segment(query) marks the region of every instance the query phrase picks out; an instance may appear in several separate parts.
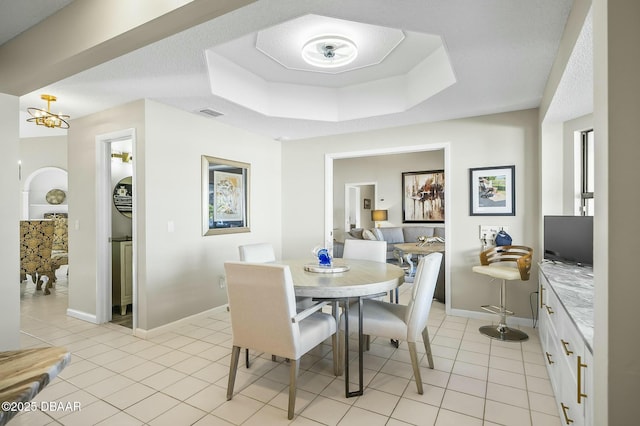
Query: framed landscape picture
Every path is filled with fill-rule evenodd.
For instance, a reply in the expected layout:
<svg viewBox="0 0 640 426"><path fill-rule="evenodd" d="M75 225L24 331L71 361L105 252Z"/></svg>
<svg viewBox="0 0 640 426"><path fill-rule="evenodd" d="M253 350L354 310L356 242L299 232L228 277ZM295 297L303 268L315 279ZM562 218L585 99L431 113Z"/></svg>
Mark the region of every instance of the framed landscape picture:
<svg viewBox="0 0 640 426"><path fill-rule="evenodd" d="M407 172L402 173L402 185L403 195L402 197L403 223L440 223L444 222L445 214L445 202L444 191L445 187L444 170Z"/></svg>
<svg viewBox="0 0 640 426"><path fill-rule="evenodd" d="M515 166L502 166L500 167L492 167L474 168L470 169L470 215L475 216L515 216Z"/></svg>

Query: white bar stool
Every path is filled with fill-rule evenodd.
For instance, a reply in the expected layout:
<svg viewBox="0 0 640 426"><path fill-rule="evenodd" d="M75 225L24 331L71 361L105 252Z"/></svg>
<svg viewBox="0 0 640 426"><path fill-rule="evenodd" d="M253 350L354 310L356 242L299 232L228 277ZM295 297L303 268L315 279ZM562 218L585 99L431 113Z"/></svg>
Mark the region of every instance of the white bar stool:
<svg viewBox="0 0 640 426"><path fill-rule="evenodd" d="M484 310L499 315L499 324L480 327L479 332L494 339L505 341L523 341L528 339L528 335L522 331L508 327L506 323L507 316L514 314L506 308L506 282L516 280L528 281L530 276L533 249L525 246L497 246L484 251L480 255L481 265L472 267L473 272L487 275L493 278L502 280L500 291L500 302L498 306L492 305L481 306ZM505 261L509 264L497 264Z"/></svg>

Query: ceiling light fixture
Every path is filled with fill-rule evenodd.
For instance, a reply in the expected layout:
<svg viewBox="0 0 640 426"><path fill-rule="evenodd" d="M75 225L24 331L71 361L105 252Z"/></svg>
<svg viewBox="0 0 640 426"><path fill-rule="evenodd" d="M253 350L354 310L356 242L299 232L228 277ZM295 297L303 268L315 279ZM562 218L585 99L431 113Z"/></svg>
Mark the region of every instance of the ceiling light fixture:
<svg viewBox="0 0 640 426"><path fill-rule="evenodd" d="M67 121L71 116L67 115L50 113L50 103L58 100L54 95L42 94L40 98L47 101L47 109L45 110L33 107L29 107L27 110L32 117L27 119L28 122L34 122L38 125L42 125L51 128L56 128L67 129L70 127Z"/></svg>
<svg viewBox="0 0 640 426"><path fill-rule="evenodd" d="M304 61L313 66L324 68L334 68L346 65L352 62L356 59L358 52L357 48L354 42L345 37L333 35L326 35L313 38L303 45L301 54Z"/></svg>

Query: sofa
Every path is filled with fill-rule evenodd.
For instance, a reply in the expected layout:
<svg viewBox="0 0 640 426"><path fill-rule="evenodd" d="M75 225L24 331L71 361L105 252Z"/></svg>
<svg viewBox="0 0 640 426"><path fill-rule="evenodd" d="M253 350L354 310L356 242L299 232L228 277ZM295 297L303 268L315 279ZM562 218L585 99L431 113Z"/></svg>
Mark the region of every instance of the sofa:
<svg viewBox="0 0 640 426"><path fill-rule="evenodd" d="M358 228L354 228L345 234L345 239L369 239L383 241L387 241L387 260L393 261L397 259L394 253L395 244L411 242L418 242L418 238L423 236L428 237L438 237L445 238L445 232L444 227L428 226L415 226L393 227L385 227L368 229ZM334 253L336 257L340 257L335 249L340 249L341 244L337 242L334 246Z"/></svg>
<svg viewBox="0 0 640 426"><path fill-rule="evenodd" d="M387 262L394 263L399 262L399 257L394 253L395 245L400 243L417 242L419 237L440 237L445 239L445 228L441 226L425 225L410 225L412 226L392 227L384 227L368 229L358 228L354 228L345 234L344 239L366 239L383 241L387 241ZM443 259L434 296L434 297L443 303L445 299L444 292L444 274L445 264ZM344 244L340 242L334 242L334 257L342 257L342 253Z"/></svg>

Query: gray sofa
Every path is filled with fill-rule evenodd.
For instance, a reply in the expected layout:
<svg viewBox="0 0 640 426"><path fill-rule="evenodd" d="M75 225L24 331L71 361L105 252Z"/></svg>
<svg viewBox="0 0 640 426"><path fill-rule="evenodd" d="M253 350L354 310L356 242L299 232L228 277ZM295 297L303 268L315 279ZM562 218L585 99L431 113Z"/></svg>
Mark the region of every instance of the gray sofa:
<svg viewBox="0 0 640 426"><path fill-rule="evenodd" d="M410 225L412 226L394 227L385 227L369 229L355 228L345 234L345 239L374 239L387 242L387 261L391 263L395 263L399 260L394 254L395 244L413 242L417 242L419 237L438 237L445 238L445 230L443 226L422 225ZM443 258L434 296L439 301L444 303L445 299L444 290L444 272L445 266ZM342 257L344 243L334 242L334 257Z"/></svg>
<svg viewBox="0 0 640 426"><path fill-rule="evenodd" d="M360 228L356 228L351 230L345 234L345 239L366 239L367 235L371 238L371 234L376 240L387 241L387 259L392 261L397 260L394 254L394 250L395 244L410 242L417 242L419 237L423 236L428 237L433 237L435 236L445 238L445 232L444 227L428 226L422 226L412 225L414 226L394 227L388 227L374 228L367 230ZM342 257L342 252L341 250L342 246L339 242L334 245L334 253L335 257Z"/></svg>

